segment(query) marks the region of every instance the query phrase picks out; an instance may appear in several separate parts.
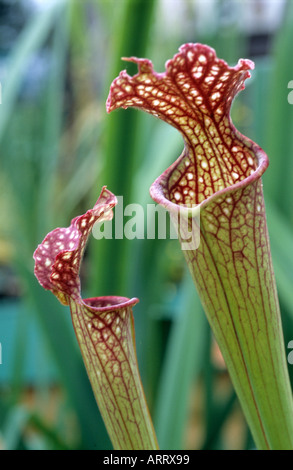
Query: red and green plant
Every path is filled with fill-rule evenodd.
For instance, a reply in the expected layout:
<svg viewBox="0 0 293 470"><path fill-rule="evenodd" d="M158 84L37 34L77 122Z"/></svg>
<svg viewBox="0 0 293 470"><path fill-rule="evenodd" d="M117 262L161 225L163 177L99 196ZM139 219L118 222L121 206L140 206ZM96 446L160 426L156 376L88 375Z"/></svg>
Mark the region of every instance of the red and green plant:
<svg viewBox="0 0 293 470"><path fill-rule="evenodd" d="M230 117L231 104L237 93L243 88L253 64L250 60L242 60L234 67L219 59L210 47L199 44L185 44L167 64L165 73L155 73L151 61L132 57L128 60L138 64L139 72L131 77L124 70L112 83L107 103L108 113L120 107L139 108L163 120L177 129L183 135L184 149L180 157L151 185L151 197L171 213L177 215L183 207L200 209L200 246L194 250L183 250L190 271L212 330L219 345L257 447L261 449L293 449L293 412L292 395L288 376L278 299L271 257L261 178L268 165L268 157L262 149L235 128ZM130 309L136 300L100 298L82 300L80 294L79 267L87 236L95 220L109 216L109 209L115 204L114 197L104 189L94 209L73 220L69 229L57 229L48 235L35 253L36 274L43 287L50 290L63 302L70 305L73 323L96 398L109 433L115 448L158 448L140 382L135 355L134 336ZM187 218L189 232L197 228L192 215ZM121 417L118 426L113 425L112 415ZM119 349L114 359L110 343ZM119 320L119 336L112 326ZM125 333L120 337L121 322ZM109 391L118 394L114 400ZM140 404L135 410L133 402Z"/></svg>
<svg viewBox="0 0 293 470"><path fill-rule="evenodd" d="M94 207L83 215L72 220L69 228L58 228L49 233L34 252L35 268L35 275L42 286L53 293L62 304L70 306L72 322L91 384L114 449L157 449L157 442L144 395L137 364L132 308L139 300L135 298L131 299L111 296L82 299L79 272L88 237L95 223L109 220L113 217L112 209L117 202L116 197L104 187Z"/></svg>

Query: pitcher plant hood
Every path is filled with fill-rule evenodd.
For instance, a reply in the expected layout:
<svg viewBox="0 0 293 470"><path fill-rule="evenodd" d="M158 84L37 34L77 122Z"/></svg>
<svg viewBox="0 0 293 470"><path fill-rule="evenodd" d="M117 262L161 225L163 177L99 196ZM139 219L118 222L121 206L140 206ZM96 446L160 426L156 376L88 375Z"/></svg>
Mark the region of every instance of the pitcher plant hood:
<svg viewBox="0 0 293 470"><path fill-rule="evenodd" d="M154 201L162 205L173 215L185 207L197 206L200 212L200 242L197 249L183 251L190 271L213 332L221 350L257 447L265 449L293 448L292 397L287 369L278 299L271 257L261 177L268 166L268 156L259 146L236 129L229 114L234 97L245 88L245 82L254 66L251 60L240 59L234 68L217 57L215 51L207 45L189 43L180 47L179 52L167 63L164 73L156 73L150 60L132 57L126 60L137 63L138 73L131 77L124 71L112 82L107 102L107 111L131 107L143 110L175 127L183 136L184 148L182 154L151 186L150 193ZM196 225L191 216L188 221L191 232Z"/></svg>

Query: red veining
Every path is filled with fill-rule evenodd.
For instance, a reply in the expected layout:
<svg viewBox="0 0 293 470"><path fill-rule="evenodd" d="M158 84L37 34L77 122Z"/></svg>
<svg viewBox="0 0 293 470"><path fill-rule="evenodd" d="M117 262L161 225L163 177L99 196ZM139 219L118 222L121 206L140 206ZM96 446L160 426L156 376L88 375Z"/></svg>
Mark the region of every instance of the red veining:
<svg viewBox="0 0 293 470"><path fill-rule="evenodd" d="M131 58L127 60L137 63L139 72L131 78L124 70L112 83L107 101L107 112L120 108L134 107L141 109L162 119L179 130L184 138L184 151L174 165L174 171L164 186L170 202L189 206L201 203L217 192L240 182L254 173L258 165L267 166L267 160L263 153L256 159L255 144L247 139L243 142L242 136L236 131L231 121L230 114L231 103L236 94L244 87L244 82L250 75L249 70L254 68L253 62L241 59L235 67L229 67L226 62L217 58L214 50L207 46L199 44L185 44L180 48L180 52L166 63L166 71L162 73L155 72L151 62L146 59Z"/></svg>

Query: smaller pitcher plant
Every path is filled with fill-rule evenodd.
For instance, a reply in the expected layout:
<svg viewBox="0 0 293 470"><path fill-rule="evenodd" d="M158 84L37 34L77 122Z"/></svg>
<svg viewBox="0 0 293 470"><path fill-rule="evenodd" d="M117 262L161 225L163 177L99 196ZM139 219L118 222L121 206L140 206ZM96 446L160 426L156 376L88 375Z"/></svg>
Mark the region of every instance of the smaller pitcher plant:
<svg viewBox="0 0 293 470"><path fill-rule="evenodd" d="M69 228L58 228L49 233L34 252L35 274L40 284L55 295L61 303L70 307L72 322L94 394L114 449L119 450L128 450L157 449L158 445L143 390L138 368L135 345L134 324L132 310L139 299L110 296L82 299L79 271L87 240L95 223L111 220L113 214L112 209L117 203L116 197L104 187L93 209L72 220Z"/></svg>

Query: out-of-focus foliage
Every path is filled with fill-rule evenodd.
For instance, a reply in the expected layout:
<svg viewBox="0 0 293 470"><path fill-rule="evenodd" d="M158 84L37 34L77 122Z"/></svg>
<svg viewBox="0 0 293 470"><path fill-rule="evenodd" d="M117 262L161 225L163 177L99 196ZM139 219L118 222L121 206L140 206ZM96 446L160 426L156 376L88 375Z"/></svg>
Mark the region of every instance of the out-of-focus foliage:
<svg viewBox="0 0 293 470"><path fill-rule="evenodd" d="M279 291L286 345L293 337L293 265L292 248L293 226L292 199L293 161L292 106L288 101L288 82L293 79L293 63L290 59L293 18L293 2L260 2L216 0L212 1L132 0L62 0L42 2L2 0L0 4L0 80L1 84L0 131L0 331L1 354L0 375L0 445L7 449L107 449L111 447L88 381L72 329L69 312L39 286L33 275L32 253L48 232L58 226L67 226L71 218L92 207L103 184L123 200L124 209L128 203L141 204L145 209L152 202L147 191L154 179L178 157L182 148L181 137L166 125L134 110L106 114L105 103L110 83L123 68L134 74L133 64L121 62L121 57L133 55L152 58L156 70L163 70L165 61L176 53L180 45L186 42L204 42L214 47L218 55L233 65L242 57L254 59L256 67L246 87L233 106L233 122L245 134L260 144L270 156L270 166L264 178L264 185L274 263ZM161 449L253 448L252 442L220 354L212 337L184 263L177 240L146 239L146 226L144 239L99 240L91 239L82 268L82 283L85 296L106 295L137 296L141 301L134 309L137 349L142 378ZM288 367L292 378L293 366Z"/></svg>

